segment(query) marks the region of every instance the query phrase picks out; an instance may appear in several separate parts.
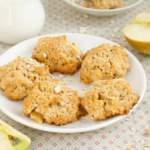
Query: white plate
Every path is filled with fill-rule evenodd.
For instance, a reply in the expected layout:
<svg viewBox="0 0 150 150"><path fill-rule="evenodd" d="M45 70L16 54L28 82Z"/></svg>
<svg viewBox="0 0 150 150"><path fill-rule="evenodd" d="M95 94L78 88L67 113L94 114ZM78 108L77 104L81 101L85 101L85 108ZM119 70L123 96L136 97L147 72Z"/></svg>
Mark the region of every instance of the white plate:
<svg viewBox="0 0 150 150"><path fill-rule="evenodd" d="M73 2L71 1L73 0L64 0L66 3L70 5L70 6L78 11L80 11L86 14L97 16L111 16L119 14L126 12L130 9L136 6L142 2L144 0L124 0L122 1L129 3L126 5L121 6L123 7L113 9L105 10L101 10L89 8L87 8L80 6L77 4Z"/></svg>
<svg viewBox="0 0 150 150"><path fill-rule="evenodd" d="M53 132L66 133L71 133L88 131L93 130L110 125L122 119L125 116L117 116L101 121L93 121L87 117L83 120L77 122L73 122L69 124L63 126L59 126L44 124L39 124L33 121L28 117L26 117L23 113L23 104L22 106L23 100L17 101L13 101L9 99L5 96L4 92L0 90L0 107L3 112L11 118L15 120L20 123L36 129ZM133 111L142 100L143 97L145 92L146 86L146 78L145 73L140 63L129 51L125 50L129 55L129 62L131 66L131 68L127 73L125 77L128 83L129 82L130 83L133 89L140 97L139 103L135 106L134 107ZM63 35L67 35L67 39L72 42L76 44L77 46L81 48L82 52L85 53L92 48L96 47L104 43L109 43L112 45L117 44L103 38L94 36L81 34L67 33L60 33L62 34L58 34L44 35L51 37ZM23 57L27 56L31 57L32 54L36 43L40 37L36 37L23 42L13 47L4 53L0 58L0 66L6 64L14 59L19 56ZM88 88L92 85L83 85L85 84L79 82L79 75L75 77L68 75L68 77L66 77L76 82L76 84L71 86L72 89L78 90L84 87L88 87ZM58 74L56 72L54 76Z"/></svg>

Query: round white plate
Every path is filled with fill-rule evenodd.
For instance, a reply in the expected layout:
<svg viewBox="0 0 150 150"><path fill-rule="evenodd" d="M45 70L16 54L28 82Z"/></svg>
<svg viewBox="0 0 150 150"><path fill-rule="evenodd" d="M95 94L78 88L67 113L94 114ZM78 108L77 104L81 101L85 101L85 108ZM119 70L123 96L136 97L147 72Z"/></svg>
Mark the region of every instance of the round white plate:
<svg viewBox="0 0 150 150"><path fill-rule="evenodd" d="M23 100L18 101L14 101L9 99L5 96L4 92L0 90L0 109L7 115L11 118L20 123L33 128L37 129L51 132L68 133L82 132L87 131L94 130L100 128L105 127L114 123L122 119L125 116L117 116L101 121L93 121L87 117L80 121L70 123L66 125L60 126L51 125L45 124L39 124L33 121L28 117L25 116L23 112ZM128 53L129 57L129 62L131 66L131 69L126 73L125 78L129 84L130 83L134 91L140 96L139 103L135 106L134 107L132 111L133 111L142 100L143 97L146 89L146 78L145 73L140 63L129 51L125 50ZM68 40L73 43L74 43L79 47L80 47L83 53L85 53L92 48L96 47L99 45L106 43L110 43L111 45L115 45L116 43L110 41L103 38L94 36L81 34L67 33L60 33L62 34L57 34L45 35L43 36L54 37L64 35L66 35ZM31 57L32 54L36 43L40 37L37 37L30 39L19 44L13 47L4 53L0 58L0 66L4 65L13 60L19 56L25 57L26 56ZM70 85L71 89L79 90L83 88L83 87L87 87L90 88L91 84L87 85L84 84L79 82L79 71L77 72L78 76L73 76L67 75L66 79L70 79L74 81L75 81L75 85ZM60 73L56 73L52 75L56 77Z"/></svg>
<svg viewBox="0 0 150 150"><path fill-rule="evenodd" d="M71 1L73 0L64 0L66 3L70 5L70 6L78 11L80 11L86 14L97 16L111 16L119 14L126 12L130 9L136 6L142 2L144 0L123 0L126 4L126 2L129 4L125 5L121 6L123 7L113 9L105 10L101 10L97 9L87 8L80 6L77 4L73 2Z"/></svg>

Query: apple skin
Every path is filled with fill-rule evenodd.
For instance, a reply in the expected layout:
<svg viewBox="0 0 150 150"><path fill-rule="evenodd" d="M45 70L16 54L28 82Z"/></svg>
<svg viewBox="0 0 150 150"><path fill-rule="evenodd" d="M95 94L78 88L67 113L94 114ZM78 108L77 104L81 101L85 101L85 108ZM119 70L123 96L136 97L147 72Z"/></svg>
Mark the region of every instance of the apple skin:
<svg viewBox="0 0 150 150"><path fill-rule="evenodd" d="M145 54L149 54L150 56L150 42L145 42L135 41L129 38L124 34L125 39L126 39L133 48L138 51Z"/></svg>

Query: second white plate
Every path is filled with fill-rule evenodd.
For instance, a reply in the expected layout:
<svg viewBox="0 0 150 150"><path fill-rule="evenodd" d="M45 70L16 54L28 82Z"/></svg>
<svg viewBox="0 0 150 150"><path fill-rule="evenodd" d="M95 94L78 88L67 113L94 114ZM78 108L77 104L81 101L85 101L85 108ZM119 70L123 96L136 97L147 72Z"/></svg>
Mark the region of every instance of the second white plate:
<svg viewBox="0 0 150 150"><path fill-rule="evenodd" d="M95 9L87 8L80 6L73 2L71 1L73 0L64 0L66 3L70 5L70 6L78 11L81 11L83 13L96 16L111 16L119 14L126 12L130 9L136 6L142 2L144 0L122 0L126 3L128 4L126 5L121 6L123 7L113 9L105 10Z"/></svg>
<svg viewBox="0 0 150 150"><path fill-rule="evenodd" d="M61 126L50 125L46 124L39 124L33 121L28 117L25 116L23 112L23 100L17 101L10 100L7 96L5 96L4 92L0 90L0 109L7 115L11 118L27 126L37 129L45 131L53 132L68 133L83 132L93 130L100 128L105 127L114 123L122 119L125 116L117 116L101 121L93 121L87 117L81 121L69 123L69 124ZM128 53L129 57L129 62L131 66L131 69L126 73L125 78L129 84L130 83L133 89L140 97L138 104L134 106L133 111L138 105L141 102L145 92L146 86L146 77L143 68L138 60L129 51L125 50ZM66 35L68 40L73 43L74 43L79 47L80 47L83 53L85 53L92 48L96 47L99 45L106 43L111 43L109 44L113 45L117 44L113 42L100 37L93 36L89 35L78 34L68 33L60 33L62 34L57 34L45 35L43 36L54 37L64 35ZM31 57L32 54L36 43L40 37L36 37L31 39L30 39L19 44L13 47L3 54L0 58L0 66L4 65L13 60L19 56L24 57L29 56L27 57ZM80 77L79 76L79 71L77 76L73 76L67 75L67 80L69 79L75 82L77 84L73 85L70 85L71 88L75 90L79 90L83 88L84 87L88 87L89 89L91 85L84 84L79 82ZM54 76L56 77L59 73L55 73Z"/></svg>

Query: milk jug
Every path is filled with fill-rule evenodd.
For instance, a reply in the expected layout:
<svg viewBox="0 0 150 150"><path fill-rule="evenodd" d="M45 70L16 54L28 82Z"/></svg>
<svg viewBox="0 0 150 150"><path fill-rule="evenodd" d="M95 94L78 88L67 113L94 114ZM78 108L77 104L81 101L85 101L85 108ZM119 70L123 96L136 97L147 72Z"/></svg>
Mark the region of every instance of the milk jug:
<svg viewBox="0 0 150 150"><path fill-rule="evenodd" d="M40 1L41 0L0 0L0 42L6 43L9 44L15 44L30 38L35 36L39 33L42 28L44 24L45 18L45 13L42 5Z"/></svg>

